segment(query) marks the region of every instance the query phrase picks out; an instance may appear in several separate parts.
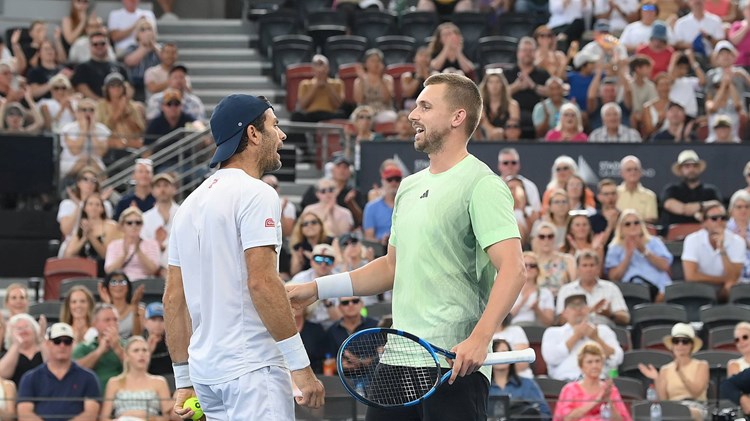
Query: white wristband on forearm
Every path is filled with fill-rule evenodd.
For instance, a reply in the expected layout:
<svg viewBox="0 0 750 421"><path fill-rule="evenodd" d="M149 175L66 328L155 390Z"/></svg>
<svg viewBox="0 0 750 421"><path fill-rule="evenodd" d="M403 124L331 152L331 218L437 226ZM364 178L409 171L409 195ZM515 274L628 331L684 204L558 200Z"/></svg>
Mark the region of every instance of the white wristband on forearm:
<svg viewBox="0 0 750 421"><path fill-rule="evenodd" d="M334 298L347 297L354 296L352 280L349 272L344 272L336 274L321 277L316 279L318 291L318 298L322 300Z"/></svg>
<svg viewBox="0 0 750 421"><path fill-rule="evenodd" d="M189 370L189 366L187 362L183 363L176 363L172 364L173 368L176 389L190 388L193 387L190 377Z"/></svg>
<svg viewBox="0 0 750 421"><path fill-rule="evenodd" d="M299 333L298 333L293 336L276 343L284 358L290 370L293 371L302 369L310 365L310 361Z"/></svg>

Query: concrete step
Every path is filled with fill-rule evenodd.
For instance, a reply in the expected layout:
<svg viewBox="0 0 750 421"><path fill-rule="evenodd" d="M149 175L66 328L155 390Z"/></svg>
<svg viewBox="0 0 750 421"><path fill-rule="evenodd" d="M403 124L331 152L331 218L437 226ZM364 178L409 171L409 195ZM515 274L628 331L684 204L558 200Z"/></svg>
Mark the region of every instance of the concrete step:
<svg viewBox="0 0 750 421"><path fill-rule="evenodd" d="M231 62L214 62L192 61L185 61L184 64L188 67L191 77L196 76L260 76L270 74L271 65L267 63L255 61Z"/></svg>
<svg viewBox="0 0 750 421"><path fill-rule="evenodd" d="M188 35L182 34L180 35L170 35L166 37L161 35L159 37L159 41L169 40L175 42L180 49L195 48L206 48L225 49L229 48L246 49L250 49L250 36L242 34L217 35L199 34L190 34Z"/></svg>
<svg viewBox="0 0 750 421"><path fill-rule="evenodd" d="M191 76L191 82L194 89L232 89L237 90L242 89L247 90L274 89L278 86L267 76Z"/></svg>
<svg viewBox="0 0 750 421"><path fill-rule="evenodd" d="M274 108L276 116L281 120L289 120L291 113L287 111L284 103L274 102L272 99L272 107ZM218 105L218 102L222 97L210 102L203 101L205 106L208 117L212 114L214 108Z"/></svg>
<svg viewBox="0 0 750 421"><path fill-rule="evenodd" d="M241 62L261 59L266 60L265 58L261 57L256 49L243 48L180 48L179 53L179 61L205 61L218 62L222 61Z"/></svg>
<svg viewBox="0 0 750 421"><path fill-rule="evenodd" d="M223 98L231 94L235 94L240 93L259 96L261 95L266 97L273 103L283 103L286 93L283 89L279 89L275 87L270 87L265 89L193 89L193 93L201 98L205 104L217 104Z"/></svg>
<svg viewBox="0 0 750 421"><path fill-rule="evenodd" d="M175 21L158 21L158 32L160 36L167 36L183 34L240 34L244 35L249 33L249 26L245 25L239 20L213 19L182 19Z"/></svg>

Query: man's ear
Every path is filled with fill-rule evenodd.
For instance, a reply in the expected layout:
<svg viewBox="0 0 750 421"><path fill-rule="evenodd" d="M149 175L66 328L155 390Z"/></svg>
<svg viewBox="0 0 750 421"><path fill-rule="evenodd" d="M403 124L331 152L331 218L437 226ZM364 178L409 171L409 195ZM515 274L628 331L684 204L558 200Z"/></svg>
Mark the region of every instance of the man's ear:
<svg viewBox="0 0 750 421"><path fill-rule="evenodd" d="M260 144L261 134L256 127L252 125L248 125L246 129L246 133L248 138L248 143L251 144L256 145Z"/></svg>

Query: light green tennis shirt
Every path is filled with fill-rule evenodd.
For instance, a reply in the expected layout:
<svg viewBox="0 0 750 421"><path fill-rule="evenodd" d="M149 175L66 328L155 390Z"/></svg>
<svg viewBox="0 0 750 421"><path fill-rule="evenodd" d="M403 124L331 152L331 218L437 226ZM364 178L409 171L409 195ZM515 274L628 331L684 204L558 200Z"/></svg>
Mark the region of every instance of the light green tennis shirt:
<svg viewBox="0 0 750 421"><path fill-rule="evenodd" d="M396 248L396 265L392 308L394 328L412 333L435 345L448 350L468 338L484 311L497 272L485 251L491 245L510 238L521 238L513 211L513 198L506 184L481 161L470 154L452 168L439 174L430 174L429 168L403 179L396 196L389 243ZM483 367L482 372L490 379L491 367ZM447 361L441 359L442 366L448 367Z"/></svg>

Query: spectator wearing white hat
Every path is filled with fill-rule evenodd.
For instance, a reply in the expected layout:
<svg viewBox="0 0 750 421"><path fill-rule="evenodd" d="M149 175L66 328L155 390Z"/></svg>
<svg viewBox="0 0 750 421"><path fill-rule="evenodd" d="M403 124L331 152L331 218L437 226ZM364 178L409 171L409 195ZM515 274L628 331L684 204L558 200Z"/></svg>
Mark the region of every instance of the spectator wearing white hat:
<svg viewBox="0 0 750 421"><path fill-rule="evenodd" d="M737 133L733 131L731 119L725 115L716 115L711 126L713 129L713 134L706 139L706 143L739 143L740 139L737 135Z"/></svg>
<svg viewBox="0 0 750 421"><path fill-rule="evenodd" d="M289 284L304 283L312 282L317 278L331 274L334 267L335 259L335 252L333 247L327 244L317 244L312 251L312 256L310 260L311 268L295 275L289 282ZM321 300L316 302L310 306L310 310L307 317L310 321L321 324L326 329L331 326L333 322L341 318L341 314L336 305L336 300L332 299L330 300Z"/></svg>
<svg viewBox="0 0 750 421"><path fill-rule="evenodd" d="M714 137L714 119L719 115L726 115L731 119L733 133L738 134L741 116L746 116L745 102L742 95L750 89L750 74L742 68L734 65L737 57L737 51L730 41L722 40L715 45L713 57L716 67L708 71L706 78L706 98L705 107L709 122L709 137Z"/></svg>
<svg viewBox="0 0 750 421"><path fill-rule="evenodd" d="M323 54L315 54L312 59L313 77L300 82L297 92L297 104L298 108L291 116L292 121L315 122L337 118L346 118L345 114L339 110L344 100L344 84L340 78L329 78L329 60Z"/></svg>

